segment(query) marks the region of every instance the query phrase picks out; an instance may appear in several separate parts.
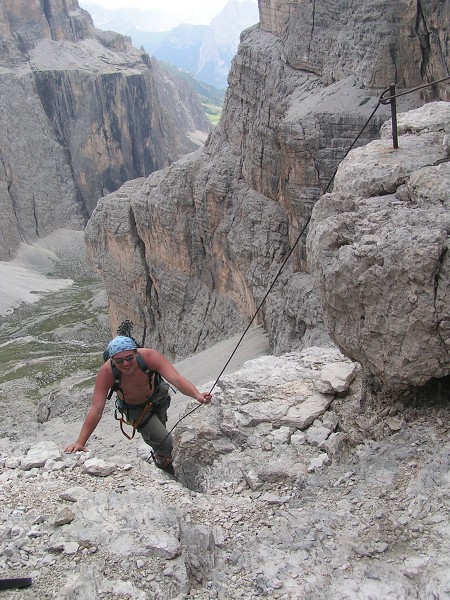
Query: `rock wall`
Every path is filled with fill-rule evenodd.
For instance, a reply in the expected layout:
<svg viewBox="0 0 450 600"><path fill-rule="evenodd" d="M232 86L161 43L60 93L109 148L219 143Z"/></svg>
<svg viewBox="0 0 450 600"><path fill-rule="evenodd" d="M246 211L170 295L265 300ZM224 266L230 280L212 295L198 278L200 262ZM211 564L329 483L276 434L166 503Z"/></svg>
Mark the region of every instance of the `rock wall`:
<svg viewBox="0 0 450 600"><path fill-rule="evenodd" d="M147 55L133 48L129 39L114 33L95 30L89 14L79 8L77 0L21 1L4 0L0 7L0 112L3 125L0 132L0 203L3 219L0 235L0 259L7 260L13 258L20 240L30 242L60 227L83 229L99 197L116 189L127 180L146 175L169 164L200 145L201 131L205 140L209 126L201 107L183 85L179 86L152 63ZM170 95L164 91L170 84Z"/></svg>
<svg viewBox="0 0 450 600"><path fill-rule="evenodd" d="M403 87L419 85L425 80L432 81L448 74L449 51L448 30L450 11L448 2L400 0L394 3L387 0L374 0L370 2L349 1L344 4L340 1L320 2L313 0L298 0L288 3L281 0L260 0L261 26L275 35L283 36L285 59L290 66L320 75L326 83L331 83L348 75L352 71L358 74L361 84L368 88L383 88L392 81Z"/></svg>
<svg viewBox="0 0 450 600"><path fill-rule="evenodd" d="M172 357L183 357L235 332L247 324L307 221L313 206L331 180L335 169L375 108L378 95L396 73L399 85L410 87L447 74L448 50L447 41L448 13L440 1L420 5L412 23L412 8L394 10L389 2L350 3L346 2L260 2L261 24L244 32L230 75L223 117L204 148L157 174L102 200L85 230L89 252L105 282L110 302L110 319L113 330L123 318L130 317L151 342ZM267 329L275 353L326 340L320 309L306 265L305 241L303 236L256 319ZM381 124L389 115L382 106L361 135L360 145L377 137ZM403 99L403 106L418 106L425 100L417 94ZM443 98L447 93L444 85L425 93ZM107 252L121 243L120 258ZM427 47L421 55L424 27Z"/></svg>
<svg viewBox="0 0 450 600"><path fill-rule="evenodd" d="M420 109L399 115L399 150L393 150L389 122L383 130L383 138L352 152L339 168L333 193L326 195L315 205L308 238L310 266L332 338L345 353L361 363L367 373L385 388L394 389L423 385L430 380L447 376L450 372L450 155L446 133L450 133L450 103L439 102L426 105Z"/></svg>

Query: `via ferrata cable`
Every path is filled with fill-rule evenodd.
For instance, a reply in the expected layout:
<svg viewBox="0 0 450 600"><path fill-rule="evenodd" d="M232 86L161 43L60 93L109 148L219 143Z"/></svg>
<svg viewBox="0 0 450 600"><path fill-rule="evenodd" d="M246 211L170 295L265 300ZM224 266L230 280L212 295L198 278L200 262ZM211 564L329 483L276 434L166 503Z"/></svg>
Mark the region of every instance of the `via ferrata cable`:
<svg viewBox="0 0 450 600"><path fill-rule="evenodd" d="M297 237L278 270L273 280L265 294L254 313L249 323L245 329L233 350L216 379L209 392L211 394L239 347L269 295L282 272L286 264L293 253L308 226L311 219L311 213L310 213ZM353 148L382 103L379 100L373 111L344 155L340 162L342 162ZM167 435L158 447L159 448L182 420L189 416L204 404L200 403L180 418L170 430ZM338 169L338 165L324 190L322 195L327 193L334 179ZM153 457L153 452L150 453Z"/></svg>

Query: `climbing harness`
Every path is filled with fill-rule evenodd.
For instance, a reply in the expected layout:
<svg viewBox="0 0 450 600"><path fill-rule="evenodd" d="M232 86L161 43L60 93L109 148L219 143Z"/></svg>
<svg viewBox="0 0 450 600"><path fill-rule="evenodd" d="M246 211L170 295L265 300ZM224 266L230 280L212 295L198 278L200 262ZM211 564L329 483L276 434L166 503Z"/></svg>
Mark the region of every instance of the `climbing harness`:
<svg viewBox="0 0 450 600"><path fill-rule="evenodd" d="M160 382L157 384L151 397L142 404L134 405L127 404L126 401L118 397L116 398L114 418L119 421L121 431L127 439L133 439L136 432L144 428L155 413L164 407L167 410L170 405L171 399L168 392L171 387L159 376ZM141 411L137 419L130 419L130 410L138 410L139 408ZM132 426L132 432L130 436L124 429L124 426Z"/></svg>
<svg viewBox="0 0 450 600"><path fill-rule="evenodd" d="M121 431L127 439L133 439L137 430L138 431L146 425L156 411L169 406L171 401L168 391L172 388L164 381L159 373L150 369L146 364L139 352L136 356L137 364L142 371L148 375L149 381L149 386L153 391L152 395L143 403L137 405L131 404L127 404L124 398L116 397L114 418L119 421ZM109 400L114 392L119 392L124 396L123 391L120 386L121 376L120 372L111 359L111 366L113 371L114 383L109 392L107 397ZM140 416L136 419L130 419L130 410L141 409ZM125 424L132 427L132 432L130 436L124 429Z"/></svg>
<svg viewBox="0 0 450 600"><path fill-rule="evenodd" d="M137 420L131 420L129 414L129 406L123 401L116 399L116 406L114 415L115 419L119 421L122 434L129 440L133 439L137 430L139 430L139 427L144 427L153 415L153 411L150 410L155 406L151 399L142 404L136 405L132 405L135 409L142 408L141 413ZM124 429L124 425L128 425L132 427L132 432L130 436Z"/></svg>

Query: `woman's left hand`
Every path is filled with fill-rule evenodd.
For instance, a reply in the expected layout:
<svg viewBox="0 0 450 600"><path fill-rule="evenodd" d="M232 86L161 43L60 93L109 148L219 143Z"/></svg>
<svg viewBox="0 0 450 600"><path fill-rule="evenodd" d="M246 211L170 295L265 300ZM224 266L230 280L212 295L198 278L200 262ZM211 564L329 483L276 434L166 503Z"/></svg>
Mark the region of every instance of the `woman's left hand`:
<svg viewBox="0 0 450 600"><path fill-rule="evenodd" d="M211 402L211 400L212 396L210 392L202 392L196 399L197 399L197 401L203 404L207 404Z"/></svg>

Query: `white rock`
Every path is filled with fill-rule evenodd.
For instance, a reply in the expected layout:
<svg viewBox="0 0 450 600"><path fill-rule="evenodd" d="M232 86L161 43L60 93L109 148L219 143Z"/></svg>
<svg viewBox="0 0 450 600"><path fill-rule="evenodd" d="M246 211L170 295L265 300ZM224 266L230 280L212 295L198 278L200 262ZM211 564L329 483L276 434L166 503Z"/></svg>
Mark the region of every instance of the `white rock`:
<svg viewBox="0 0 450 600"><path fill-rule="evenodd" d="M328 411L323 415L321 419L323 426L333 431L335 430L339 422L338 416L334 412L330 410L331 411Z"/></svg>
<svg viewBox="0 0 450 600"><path fill-rule="evenodd" d="M65 463L61 460L62 459L56 460L52 458L46 461L44 467L43 466L44 471L58 471L63 469L67 467L66 466Z"/></svg>
<svg viewBox="0 0 450 600"><path fill-rule="evenodd" d="M60 451L57 445L54 442L42 441L31 447L26 456L22 458L20 468L24 470L29 470L33 468L39 468L44 466L47 460L51 459L56 460L62 460Z"/></svg>
<svg viewBox="0 0 450 600"><path fill-rule="evenodd" d="M324 443L323 447L327 452L330 457L337 457L343 453L349 441L347 434L340 432L335 432L330 435Z"/></svg>
<svg viewBox="0 0 450 600"><path fill-rule="evenodd" d="M284 496L273 493L271 493L267 492L262 495L261 499L266 502L270 505L280 505L288 503L290 501L291 497L290 495L284 495Z"/></svg>
<svg viewBox="0 0 450 600"><path fill-rule="evenodd" d="M246 481L250 488L254 491L258 489L262 486L262 482L259 478L257 474L253 469L249 469L243 468L242 473Z"/></svg>
<svg viewBox="0 0 450 600"><path fill-rule="evenodd" d="M447 155L450 155L450 135L448 134L447 133L444 137L443 144L444 149Z"/></svg>
<svg viewBox="0 0 450 600"><path fill-rule="evenodd" d="M64 545L63 549L65 554L72 555L77 553L79 548L79 544L75 542L65 542Z"/></svg>
<svg viewBox="0 0 450 600"><path fill-rule="evenodd" d="M427 133L433 131L442 131L443 125L450 128L450 107L448 102L440 101L425 104L417 109L410 110L406 112L399 112L397 115L397 130L399 135L415 133L416 134ZM390 139L392 135L391 130L391 123L389 119L382 126L380 132L381 137Z"/></svg>
<svg viewBox="0 0 450 600"><path fill-rule="evenodd" d="M404 419L396 418L391 418L387 420L388 428L393 432L401 431L400 430L406 427L406 423Z"/></svg>
<svg viewBox="0 0 450 600"><path fill-rule="evenodd" d="M59 496L61 499L66 500L73 502L76 502L81 499L89 496L89 492L84 488L80 486L74 486L60 493Z"/></svg>
<svg viewBox="0 0 450 600"><path fill-rule="evenodd" d="M306 432L306 438L309 444L313 446L317 446L321 447L329 436L331 432L328 428L322 427L310 427Z"/></svg>
<svg viewBox="0 0 450 600"><path fill-rule="evenodd" d="M180 554L181 548L179 540L173 535L165 531L161 531L153 536L146 539L145 542L145 546L150 549L152 554L167 559L173 559Z"/></svg>
<svg viewBox="0 0 450 600"><path fill-rule="evenodd" d="M5 460L5 468L11 469L15 469L19 467L21 463L21 457L10 457Z"/></svg>
<svg viewBox="0 0 450 600"><path fill-rule="evenodd" d="M291 436L290 441L291 445L295 447L303 445L306 443L306 434L301 431L297 431Z"/></svg>
<svg viewBox="0 0 450 600"><path fill-rule="evenodd" d="M347 392L355 376L356 370L357 368L355 364L348 362L335 362L324 366L320 372L320 379L317 383L318 390L324 393L342 393Z"/></svg>
<svg viewBox="0 0 450 600"><path fill-rule="evenodd" d="M291 434L291 429L288 427L280 427L279 429L275 429L271 431L268 437L276 444L280 445L284 444L288 444Z"/></svg>
<svg viewBox="0 0 450 600"><path fill-rule="evenodd" d="M255 426L261 423L272 423L274 419L278 418L285 414L288 409L289 405L285 402L271 401L273 402L251 402L237 407L235 413L235 417L239 424L246 427L251 426Z"/></svg>
<svg viewBox="0 0 450 600"><path fill-rule="evenodd" d="M301 396L298 400L298 403L289 408L285 416L280 419L282 424L295 427L301 430L305 429L327 410L332 401L332 398L319 393L317 393L305 399Z"/></svg>
<svg viewBox="0 0 450 600"><path fill-rule="evenodd" d="M319 455L319 456L312 459L311 460L309 464L308 469L309 472L313 472L318 471L324 467L330 464L330 459L326 453L323 453Z"/></svg>
<svg viewBox="0 0 450 600"><path fill-rule="evenodd" d="M108 463L102 459L96 458L92 458L85 461L83 467L85 472L91 475L103 477L109 476L116 471L118 465L114 464Z"/></svg>
<svg viewBox="0 0 450 600"><path fill-rule="evenodd" d="M65 507L58 512L53 519L53 525L60 526L65 525L71 523L75 518L75 513L67 507Z"/></svg>
<svg viewBox="0 0 450 600"><path fill-rule="evenodd" d="M59 540L52 540L49 544L47 549L51 552L63 552L65 543L64 540L57 539Z"/></svg>
<svg viewBox="0 0 450 600"><path fill-rule="evenodd" d="M30 479L38 475L39 473L39 468L35 467L32 468L23 473L23 478L26 479Z"/></svg>

